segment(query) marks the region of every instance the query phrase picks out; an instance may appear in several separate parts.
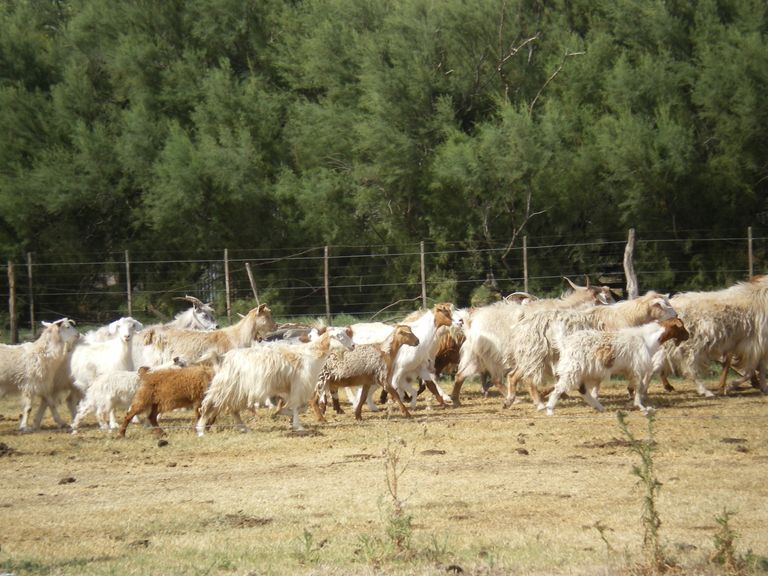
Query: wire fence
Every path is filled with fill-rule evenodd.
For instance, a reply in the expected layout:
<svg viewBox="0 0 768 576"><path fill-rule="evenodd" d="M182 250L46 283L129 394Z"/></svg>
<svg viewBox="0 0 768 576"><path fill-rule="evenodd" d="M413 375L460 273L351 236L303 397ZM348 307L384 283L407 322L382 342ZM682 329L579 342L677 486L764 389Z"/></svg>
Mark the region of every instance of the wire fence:
<svg viewBox="0 0 768 576"><path fill-rule="evenodd" d="M608 285L620 292L625 286L623 263L626 238L611 238L565 243L542 237L529 237L513 246L474 246L463 243L439 244L428 241L404 245L306 247L294 250L221 250L201 252L193 258L146 256L125 252L96 255L91 261L47 260L43 254L28 254L25 261L10 261L0 266L0 296L8 305L3 321L7 331L14 317L22 328L37 322L66 316L87 324L101 324L129 314L143 321L166 321L187 306L175 300L188 294L213 303L223 322L253 307L256 301L268 304L277 318L288 320L301 317L350 315L362 319L380 319L438 301L451 301L460 306L469 306L482 288L483 294L505 294L526 289L537 295L558 295L567 288L563 276L582 284L588 276L591 283ZM766 234L749 230L726 237L637 239L633 263L641 292L651 289L667 292L724 287L765 269L768 246Z"/></svg>

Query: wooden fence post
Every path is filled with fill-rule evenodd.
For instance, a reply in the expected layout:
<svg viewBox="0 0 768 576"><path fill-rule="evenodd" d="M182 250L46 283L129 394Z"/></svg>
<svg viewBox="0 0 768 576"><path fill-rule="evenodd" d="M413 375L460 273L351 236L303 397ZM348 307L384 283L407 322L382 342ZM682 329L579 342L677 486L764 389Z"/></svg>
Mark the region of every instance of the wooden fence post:
<svg viewBox="0 0 768 576"><path fill-rule="evenodd" d="M132 284L131 277L130 262L129 251L125 250L126 281L127 301L127 308L128 316L133 316L132 309Z"/></svg>
<svg viewBox="0 0 768 576"><path fill-rule="evenodd" d="M523 235L523 264L524 286L524 292L528 293L529 288L528 287L528 262L527 239L527 235Z"/></svg>
<svg viewBox="0 0 768 576"><path fill-rule="evenodd" d="M634 299L638 297L639 291L634 265L635 229L632 228L629 230L627 243L625 248L623 264L626 278L626 283L627 299Z"/></svg>
<svg viewBox="0 0 768 576"><path fill-rule="evenodd" d="M225 292L226 310L228 321L231 325L231 306L230 283L229 264L228 253L228 249L225 248L224 253L224 263L225 285Z"/></svg>
<svg viewBox="0 0 768 576"><path fill-rule="evenodd" d="M748 278L752 278L754 274L753 261L753 245L752 228L750 225L748 228Z"/></svg>
<svg viewBox="0 0 768 576"><path fill-rule="evenodd" d="M422 306L425 310L427 307L426 279L425 264L425 246L424 241L420 241L420 257L421 279L422 301Z"/></svg>
<svg viewBox="0 0 768 576"><path fill-rule="evenodd" d="M32 258L32 253L28 251L27 256L28 284L28 291L30 314L30 320L31 338L36 340L36 328L35 313L34 298L33 281Z"/></svg>
<svg viewBox="0 0 768 576"><path fill-rule="evenodd" d="M10 332L10 344L18 344L18 330L16 308L16 286L14 264L9 259L8 264L9 297L9 310Z"/></svg>
<svg viewBox="0 0 768 576"><path fill-rule="evenodd" d="M330 295L329 290L329 246L326 245L324 248L324 283L325 297L326 319L329 326L331 322Z"/></svg>
<svg viewBox="0 0 768 576"><path fill-rule="evenodd" d="M256 286L251 267L249 262L245 263L246 270L255 300L258 307L260 303Z"/></svg>

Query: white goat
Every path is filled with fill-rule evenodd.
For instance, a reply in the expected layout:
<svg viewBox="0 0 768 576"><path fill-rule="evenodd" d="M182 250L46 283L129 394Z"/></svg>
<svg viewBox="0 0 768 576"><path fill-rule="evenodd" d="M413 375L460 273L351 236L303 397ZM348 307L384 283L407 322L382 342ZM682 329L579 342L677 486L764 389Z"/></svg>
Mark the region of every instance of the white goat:
<svg viewBox="0 0 768 576"><path fill-rule="evenodd" d="M140 385L139 373L135 370L118 370L98 375L88 388L84 398L80 402L71 426L73 434L77 433L81 420L91 414L95 414L99 427L103 430L116 429L116 423L114 414L117 409L127 409ZM182 367L183 363L175 362L172 364L161 366L155 369Z"/></svg>
<svg viewBox="0 0 768 576"><path fill-rule="evenodd" d="M563 332L555 337L560 354L557 369L558 380L546 403L547 414L552 416L560 395L573 389L578 389L584 400L596 410L602 412L604 408L597 398L600 383L614 374L620 374L626 377L634 391L634 406L647 413L646 398L647 386L660 361L660 349L664 342L671 341L678 344L688 338L688 333L679 317L613 331L581 330L565 336Z"/></svg>
<svg viewBox="0 0 768 576"><path fill-rule="evenodd" d="M22 401L22 412L19 427L23 432L40 428L43 415L46 407L50 408L55 421L60 426L66 425L57 412L54 394L54 376L60 365L65 361L67 346L79 338L79 334L72 320L64 318L51 323L43 322L44 329L36 341L17 345L0 345L0 395L17 391L21 393ZM27 425L33 402L37 397L42 401L35 416L32 428Z"/></svg>
<svg viewBox="0 0 768 576"><path fill-rule="evenodd" d="M680 316L684 321L691 335L689 340L676 349L665 346L667 361L660 374L667 388L666 375L673 372L695 381L699 395L710 396L714 394L704 385L704 377L713 361L719 361L725 358L727 365L734 356L740 368L748 374L761 367L768 354L768 276L757 276L746 282L740 282L728 288L716 291L679 293L670 300ZM762 370L758 370L761 376L759 385L763 393L768 393ZM727 373L724 369L720 384L720 391L725 393Z"/></svg>
<svg viewBox="0 0 768 576"><path fill-rule="evenodd" d="M559 355L554 343L556 334L570 334L579 330L590 329L604 331L613 331L623 328L639 326L650 322L671 319L677 315L666 296L650 290L648 293L635 299L622 301L609 306L599 306L585 310L544 311L528 315L516 326L515 334L510 343L511 352L515 366L507 381L507 402L515 397L518 380L528 381L531 398L538 409L544 408L539 391L547 380L554 378L554 368L558 361Z"/></svg>
<svg viewBox="0 0 768 576"><path fill-rule="evenodd" d="M76 344L69 355L68 364L62 367L68 370L68 374L60 372L57 376L57 389L61 389L71 382L68 401L74 419L76 412L74 408L77 403L83 399L88 389L100 374L124 370L129 371L134 369L132 341L137 330L141 330L143 324L130 317L123 317L107 325L107 332L112 336L106 340L92 338L88 340L84 339ZM114 428L116 422L114 411L110 415L110 421Z"/></svg>
<svg viewBox="0 0 768 576"><path fill-rule="evenodd" d="M597 308L613 304L615 299L607 286L579 286L565 278L573 289L557 298L526 299L511 299L485 306L462 311L460 316L466 340L461 347L459 364L454 381L451 399L454 406L460 406L459 394L464 381L469 377L485 374L489 375L491 382L499 388L506 400L505 405L511 404L516 396L505 391L501 382L506 374L510 379L514 365L514 355L510 344L516 332L516 326L523 319L532 314L549 312L554 313L563 310L580 310ZM514 390L508 382L508 389Z"/></svg>
<svg viewBox="0 0 768 576"><path fill-rule="evenodd" d="M436 383L433 369L436 350L435 342L439 328L443 326L449 327L453 325L453 305L449 303L438 303L430 309L414 312L403 320L402 324L408 325L419 341L418 345L401 347L396 356L392 367L391 386L400 396L409 395L411 408L415 408L417 397L414 385L420 378L440 405L444 406L447 396ZM394 326L381 323L352 324L356 344L361 343L381 342L393 332ZM370 410L375 411L379 409L374 404L372 391L367 396L367 404ZM359 405L359 391L357 397L352 399L354 405Z"/></svg>
<svg viewBox="0 0 768 576"><path fill-rule="evenodd" d="M307 404L314 401L315 386L320 372L333 346L353 349L350 328L329 328L306 344L275 344L233 349L225 354L220 367L213 379L201 407L197 428L198 435L203 436L208 421L215 417L223 410L229 410L240 429L244 431L248 429L240 417L240 410L259 405L265 405L274 397L280 398L283 406L292 413L292 426L295 431L303 429L298 414Z"/></svg>

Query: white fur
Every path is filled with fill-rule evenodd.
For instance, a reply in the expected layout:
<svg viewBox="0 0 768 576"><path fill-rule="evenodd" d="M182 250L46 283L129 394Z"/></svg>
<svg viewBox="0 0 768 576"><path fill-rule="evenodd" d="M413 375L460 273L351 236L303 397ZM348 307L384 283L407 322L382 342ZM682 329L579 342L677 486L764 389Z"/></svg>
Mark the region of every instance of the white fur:
<svg viewBox="0 0 768 576"><path fill-rule="evenodd" d="M36 341L17 345L0 345L0 396L5 393L20 392L22 397L22 414L19 426L21 430L39 429L46 406L50 408L57 425L62 426L66 425L57 412L54 394L54 375L66 358L67 347L80 337L71 320L65 318L52 323L43 322L45 328ZM28 423L33 401L38 398L42 400L30 429Z"/></svg>
<svg viewBox="0 0 768 576"><path fill-rule="evenodd" d="M330 328L307 344L279 344L233 349L225 354L220 367L213 379L203 402L197 428L198 435L203 436L207 421L224 410L228 410L242 430L248 430L238 412L253 406L266 405L272 397L283 398L285 408L292 413L292 427L296 430L303 429L298 414L312 399L318 377L332 346L351 349L354 345L344 328Z"/></svg>

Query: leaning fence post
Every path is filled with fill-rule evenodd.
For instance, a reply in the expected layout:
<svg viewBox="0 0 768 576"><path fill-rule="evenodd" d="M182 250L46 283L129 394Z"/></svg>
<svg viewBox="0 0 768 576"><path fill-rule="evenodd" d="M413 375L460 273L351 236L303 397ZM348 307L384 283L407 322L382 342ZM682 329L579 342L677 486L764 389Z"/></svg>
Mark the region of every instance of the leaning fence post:
<svg viewBox="0 0 768 576"><path fill-rule="evenodd" d="M639 293L638 285L634 265L635 229L631 228L629 230L627 243L625 248L623 264L626 278L627 299L634 299L638 297Z"/></svg>
<svg viewBox="0 0 768 576"><path fill-rule="evenodd" d="M330 325L331 321L330 297L329 288L329 246L326 245L324 248L324 284L325 296L326 318L328 324Z"/></svg>
<svg viewBox="0 0 768 576"><path fill-rule="evenodd" d="M245 265L246 270L252 290L257 306L260 306L260 302L259 299L256 285L250 264L249 262L246 262Z"/></svg>
<svg viewBox="0 0 768 576"><path fill-rule="evenodd" d="M749 278L752 278L754 274L753 263L753 245L752 228L750 225L748 228L748 272Z"/></svg>
<svg viewBox="0 0 768 576"><path fill-rule="evenodd" d="M524 287L524 292L528 293L529 288L528 287L528 260L527 239L527 235L523 235L523 265Z"/></svg>
<svg viewBox="0 0 768 576"><path fill-rule="evenodd" d="M230 285L229 264L228 253L228 249L225 248L224 253L224 263L225 285L225 292L226 310L228 321L231 325L231 306Z"/></svg>
<svg viewBox="0 0 768 576"><path fill-rule="evenodd" d="M27 256L28 282L28 291L30 314L30 320L31 338L36 340L36 329L35 314L34 297L33 282L32 259L32 253L28 251Z"/></svg>
<svg viewBox="0 0 768 576"><path fill-rule="evenodd" d="M9 260L8 263L9 299L9 310L10 332L10 344L18 344L18 330L16 312L16 287L14 266L13 262Z"/></svg>
<svg viewBox="0 0 768 576"><path fill-rule="evenodd" d="M133 316L132 311L132 286L131 277L130 262L129 251L125 250L126 281L127 301L127 308L128 316Z"/></svg>
<svg viewBox="0 0 768 576"><path fill-rule="evenodd" d="M426 278L425 265L425 248L424 241L420 241L420 257L421 279L422 300L422 304L423 308L427 308Z"/></svg>

